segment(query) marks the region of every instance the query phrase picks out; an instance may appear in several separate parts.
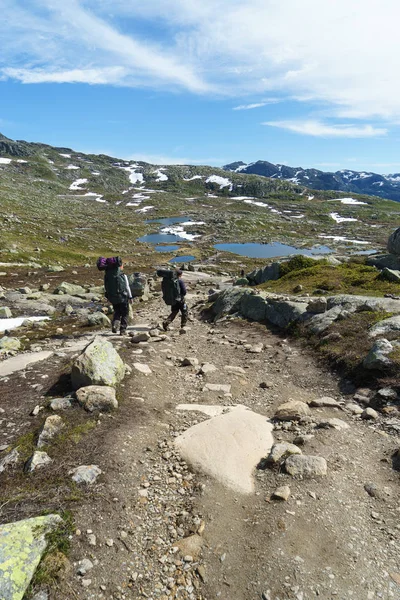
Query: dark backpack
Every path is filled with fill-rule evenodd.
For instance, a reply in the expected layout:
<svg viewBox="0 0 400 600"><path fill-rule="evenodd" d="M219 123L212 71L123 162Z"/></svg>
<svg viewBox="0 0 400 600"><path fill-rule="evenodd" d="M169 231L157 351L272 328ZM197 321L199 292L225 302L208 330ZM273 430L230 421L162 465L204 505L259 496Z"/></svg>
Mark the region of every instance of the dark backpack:
<svg viewBox="0 0 400 600"><path fill-rule="evenodd" d="M120 271L118 267L112 268L109 265L106 269L104 280L105 292L106 298L113 304L118 304L122 303L127 302L128 298L128 292L125 278L124 274Z"/></svg>
<svg viewBox="0 0 400 600"><path fill-rule="evenodd" d="M179 283L179 279L175 271L171 270L163 269L157 270L157 275L162 278L161 288L163 296L163 299L166 304L171 306L176 304L182 300L181 291Z"/></svg>
<svg viewBox="0 0 400 600"><path fill-rule="evenodd" d="M118 256L114 257L107 258L103 257L99 257L96 264L97 264L97 269L101 271L114 268L121 266L122 262L121 258Z"/></svg>

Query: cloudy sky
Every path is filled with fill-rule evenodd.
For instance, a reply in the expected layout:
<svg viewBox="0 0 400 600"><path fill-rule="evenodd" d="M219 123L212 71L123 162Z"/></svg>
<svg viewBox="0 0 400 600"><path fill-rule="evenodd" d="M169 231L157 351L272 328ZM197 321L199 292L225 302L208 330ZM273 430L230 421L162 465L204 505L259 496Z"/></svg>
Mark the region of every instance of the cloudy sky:
<svg viewBox="0 0 400 600"><path fill-rule="evenodd" d="M72 147L79 150L159 162L187 162L219 165L236 160L253 161L257 159L328 170L348 168L386 172L400 171L399 139L400 107L400 45L398 29L400 6L396 0L163 0L0 0L1 25L0 36L0 131L9 137Z"/></svg>

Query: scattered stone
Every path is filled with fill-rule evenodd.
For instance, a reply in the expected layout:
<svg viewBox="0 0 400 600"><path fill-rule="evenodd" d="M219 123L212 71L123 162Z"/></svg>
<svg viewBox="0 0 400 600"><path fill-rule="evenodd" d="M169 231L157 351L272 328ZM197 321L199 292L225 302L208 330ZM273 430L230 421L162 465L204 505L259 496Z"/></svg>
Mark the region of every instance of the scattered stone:
<svg viewBox="0 0 400 600"><path fill-rule="evenodd" d="M87 538L90 546L96 546L97 542L96 535L92 534L88 534Z"/></svg>
<svg viewBox="0 0 400 600"><path fill-rule="evenodd" d="M109 318L104 313L99 311L89 315L87 321L89 326L102 326L107 327L111 326L111 322Z"/></svg>
<svg viewBox="0 0 400 600"><path fill-rule="evenodd" d="M245 369L241 368L243 367L227 365L225 367L224 365L224 370L228 373L237 375L241 375L246 373ZM217 369L215 368L214 368L215 370Z"/></svg>
<svg viewBox="0 0 400 600"><path fill-rule="evenodd" d="M67 282L63 282L57 286L54 291L54 294L65 294L73 296L80 296L84 294L85 294L85 290L82 286L73 284Z"/></svg>
<svg viewBox="0 0 400 600"><path fill-rule="evenodd" d="M81 582L82 586L85 588L89 587L91 585L92 581L91 579L82 579Z"/></svg>
<svg viewBox="0 0 400 600"><path fill-rule="evenodd" d="M293 444L285 442L281 442L273 445L270 453L267 458L267 463L272 465L276 465L281 463L287 458L292 455L297 454L303 454L300 448Z"/></svg>
<svg viewBox="0 0 400 600"><path fill-rule="evenodd" d="M19 453L17 448L12 450L2 458L0 460L0 473L1 473L7 469L8 467L13 466L18 463L19 457Z"/></svg>
<svg viewBox="0 0 400 600"><path fill-rule="evenodd" d="M199 372L199 374L204 375L206 375L217 371L217 367L214 365L210 363L204 363L201 368Z"/></svg>
<svg viewBox="0 0 400 600"><path fill-rule="evenodd" d="M379 414L373 408L369 407L366 407L368 408L364 409L361 415L361 418L365 420L375 420L379 418Z"/></svg>
<svg viewBox="0 0 400 600"><path fill-rule="evenodd" d="M218 384L206 383L202 389L203 392L211 391L212 392L217 392L230 393L231 389L231 385L229 384Z"/></svg>
<svg viewBox="0 0 400 600"><path fill-rule="evenodd" d="M65 425L61 417L57 415L48 416L44 424L37 443L37 447L40 448L50 443L53 438L65 427Z"/></svg>
<svg viewBox="0 0 400 600"><path fill-rule="evenodd" d="M375 337L389 334L390 333L395 333L400 331L400 315L396 315L378 322L370 329L368 335L371 337Z"/></svg>
<svg viewBox="0 0 400 600"><path fill-rule="evenodd" d="M73 480L77 483L91 484L95 483L96 479L102 472L100 468L96 465L87 465L89 466L82 465L70 471Z"/></svg>
<svg viewBox="0 0 400 600"><path fill-rule="evenodd" d="M0 318L12 318L12 313L9 307L3 306L1 306L0 309Z"/></svg>
<svg viewBox="0 0 400 600"><path fill-rule="evenodd" d="M149 376L152 372L150 368L147 364L141 363L133 363L133 367L139 372L147 376L148 374Z"/></svg>
<svg viewBox="0 0 400 600"><path fill-rule="evenodd" d="M31 288L27 287L23 287L19 289L19 291L20 293L26 295L32 294L32 292Z"/></svg>
<svg viewBox="0 0 400 600"><path fill-rule="evenodd" d="M0 599L5 600L22 600L40 561L49 543L48 534L56 529L63 519L58 515L53 514L0 525Z"/></svg>
<svg viewBox="0 0 400 600"><path fill-rule="evenodd" d="M113 547L114 544L114 540L111 538L107 538L105 541L106 545L109 547Z"/></svg>
<svg viewBox="0 0 400 600"><path fill-rule="evenodd" d="M400 271L398 270L388 269L390 268L385 267L381 273L380 278L384 279L391 282L399 283L400 281Z"/></svg>
<svg viewBox="0 0 400 600"><path fill-rule="evenodd" d="M354 415L361 415L363 411L363 409L357 404L353 403L349 403L345 405L345 409L352 413Z"/></svg>
<svg viewBox="0 0 400 600"><path fill-rule="evenodd" d="M54 461L49 457L47 453L42 451L35 451L35 452L29 461L26 466L26 472L32 472L36 470L44 467Z"/></svg>
<svg viewBox="0 0 400 600"><path fill-rule="evenodd" d="M286 486L281 486L276 489L273 493L271 497L273 499L284 501L287 501L290 496L290 487L285 485Z"/></svg>
<svg viewBox="0 0 400 600"><path fill-rule="evenodd" d="M199 534L195 534L179 540L173 544L173 549L176 549L186 562L191 562L198 559L203 545L203 539ZM186 561L186 557L190 556L191 560Z"/></svg>
<svg viewBox="0 0 400 600"><path fill-rule="evenodd" d="M328 418L323 420L318 423L318 428L331 428L342 431L343 430L349 429L350 426L344 421L340 419L336 418Z"/></svg>
<svg viewBox="0 0 400 600"><path fill-rule="evenodd" d="M57 398L53 399L50 403L50 408L55 411L60 410L65 410L71 408L71 399L66 397L64 398Z"/></svg>
<svg viewBox="0 0 400 600"><path fill-rule="evenodd" d="M321 298L316 298L311 300L307 306L307 312L315 314L318 314L326 312L327 308L327 299L324 297L319 297Z"/></svg>
<svg viewBox="0 0 400 600"><path fill-rule="evenodd" d="M247 352L250 353L254 353L258 354L262 352L263 350L263 344L260 343L260 344L253 345L248 348L247 347Z"/></svg>
<svg viewBox="0 0 400 600"><path fill-rule="evenodd" d="M197 367L199 364L199 360L195 357L187 357L183 359L181 363L182 366L186 366Z"/></svg>
<svg viewBox="0 0 400 600"><path fill-rule="evenodd" d="M98 336L85 348L85 349L79 357L75 361L72 368L71 377L72 385L75 390L85 386L96 385L101 385L114 387L123 380L125 373L125 365L111 343Z"/></svg>
<svg viewBox="0 0 400 600"><path fill-rule="evenodd" d="M131 342L135 344L137 344L141 342L145 342L149 341L151 337L149 332L145 331L144 332L134 333L129 335L132 335Z"/></svg>
<svg viewBox="0 0 400 600"><path fill-rule="evenodd" d="M77 574L81 576L87 575L86 574L86 573L93 569L94 565L93 564L89 559L85 558L85 559L79 561L78 563Z"/></svg>
<svg viewBox="0 0 400 600"><path fill-rule="evenodd" d="M116 392L114 387L93 385L80 388L76 393L77 400L88 412L92 412L96 410L105 411L109 411L118 408L118 403L116 397Z"/></svg>
<svg viewBox="0 0 400 600"><path fill-rule="evenodd" d="M294 477L309 478L324 476L327 474L327 464L325 459L317 456L297 455L291 455L285 462L285 468L288 473Z"/></svg>
<svg viewBox="0 0 400 600"><path fill-rule="evenodd" d="M310 434L300 434L302 435L298 435L293 441L294 444L297 445L304 445L308 442L312 440L314 436Z"/></svg>
<svg viewBox="0 0 400 600"><path fill-rule="evenodd" d="M334 399L330 397L323 397L315 399L314 399L308 402L309 406L316 407L332 407L341 408L340 404Z"/></svg>
<svg viewBox="0 0 400 600"><path fill-rule="evenodd" d="M388 355L394 350L395 346L390 342L386 339L383 338L376 341L371 349L365 358L363 362L363 366L367 369L376 370L384 370L392 366L392 362Z"/></svg>
<svg viewBox="0 0 400 600"><path fill-rule="evenodd" d="M189 428L175 440L175 444L183 459L187 461L192 467L213 477L226 486L241 493L249 494L254 492L254 483L253 474L256 466L262 458L268 455L273 444L272 425L264 416L257 414L243 407L235 407L231 411L202 422Z"/></svg>
<svg viewBox="0 0 400 600"><path fill-rule="evenodd" d="M273 383L269 381L264 381L260 383L259 387L262 389L269 389L273 387Z"/></svg>
<svg viewBox="0 0 400 600"><path fill-rule="evenodd" d="M378 390L377 395L382 399L387 401L396 400L398 395L396 391L397 390L391 389L393 388L385 387L387 388L382 388Z"/></svg>
<svg viewBox="0 0 400 600"><path fill-rule="evenodd" d="M275 413L274 418L278 420L299 420L303 417L312 414L307 404L301 401L292 400L287 402L280 405Z"/></svg>

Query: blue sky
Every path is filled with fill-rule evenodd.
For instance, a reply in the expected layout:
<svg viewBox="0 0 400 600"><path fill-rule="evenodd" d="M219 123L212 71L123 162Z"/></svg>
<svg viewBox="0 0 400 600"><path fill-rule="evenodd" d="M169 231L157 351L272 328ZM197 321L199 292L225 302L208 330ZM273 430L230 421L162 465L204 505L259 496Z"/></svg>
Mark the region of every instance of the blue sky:
<svg viewBox="0 0 400 600"><path fill-rule="evenodd" d="M237 160L248 162L261 159L277 163L331 170L345 168L386 173L400 171L399 141L400 99L398 24L400 7L395 0L289 0L70 0L0 0L2 27L0 33L0 131L11 138L38 141L84 151L164 163L223 164Z"/></svg>

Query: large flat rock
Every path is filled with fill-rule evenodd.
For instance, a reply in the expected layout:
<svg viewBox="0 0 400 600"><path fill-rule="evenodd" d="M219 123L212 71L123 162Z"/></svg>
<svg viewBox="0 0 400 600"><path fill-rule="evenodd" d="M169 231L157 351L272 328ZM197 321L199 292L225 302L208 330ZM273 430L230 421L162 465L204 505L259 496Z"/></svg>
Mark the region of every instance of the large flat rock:
<svg viewBox="0 0 400 600"><path fill-rule="evenodd" d="M19 355L5 360L0 363L0 377L8 376L18 371L24 370L27 366L47 359L54 354L50 351L41 351L39 352L31 352Z"/></svg>
<svg viewBox="0 0 400 600"><path fill-rule="evenodd" d="M190 428L176 439L175 444L182 457L197 470L211 476L224 485L237 492L248 494L254 493L254 470L261 459L269 454L273 444L273 438L272 434L273 426L266 417L240 406L227 413L214 417Z"/></svg>
<svg viewBox="0 0 400 600"><path fill-rule="evenodd" d="M22 600L26 590L47 547L46 535L57 527L62 520L59 515L48 515L6 524L0 526L0 600Z"/></svg>

